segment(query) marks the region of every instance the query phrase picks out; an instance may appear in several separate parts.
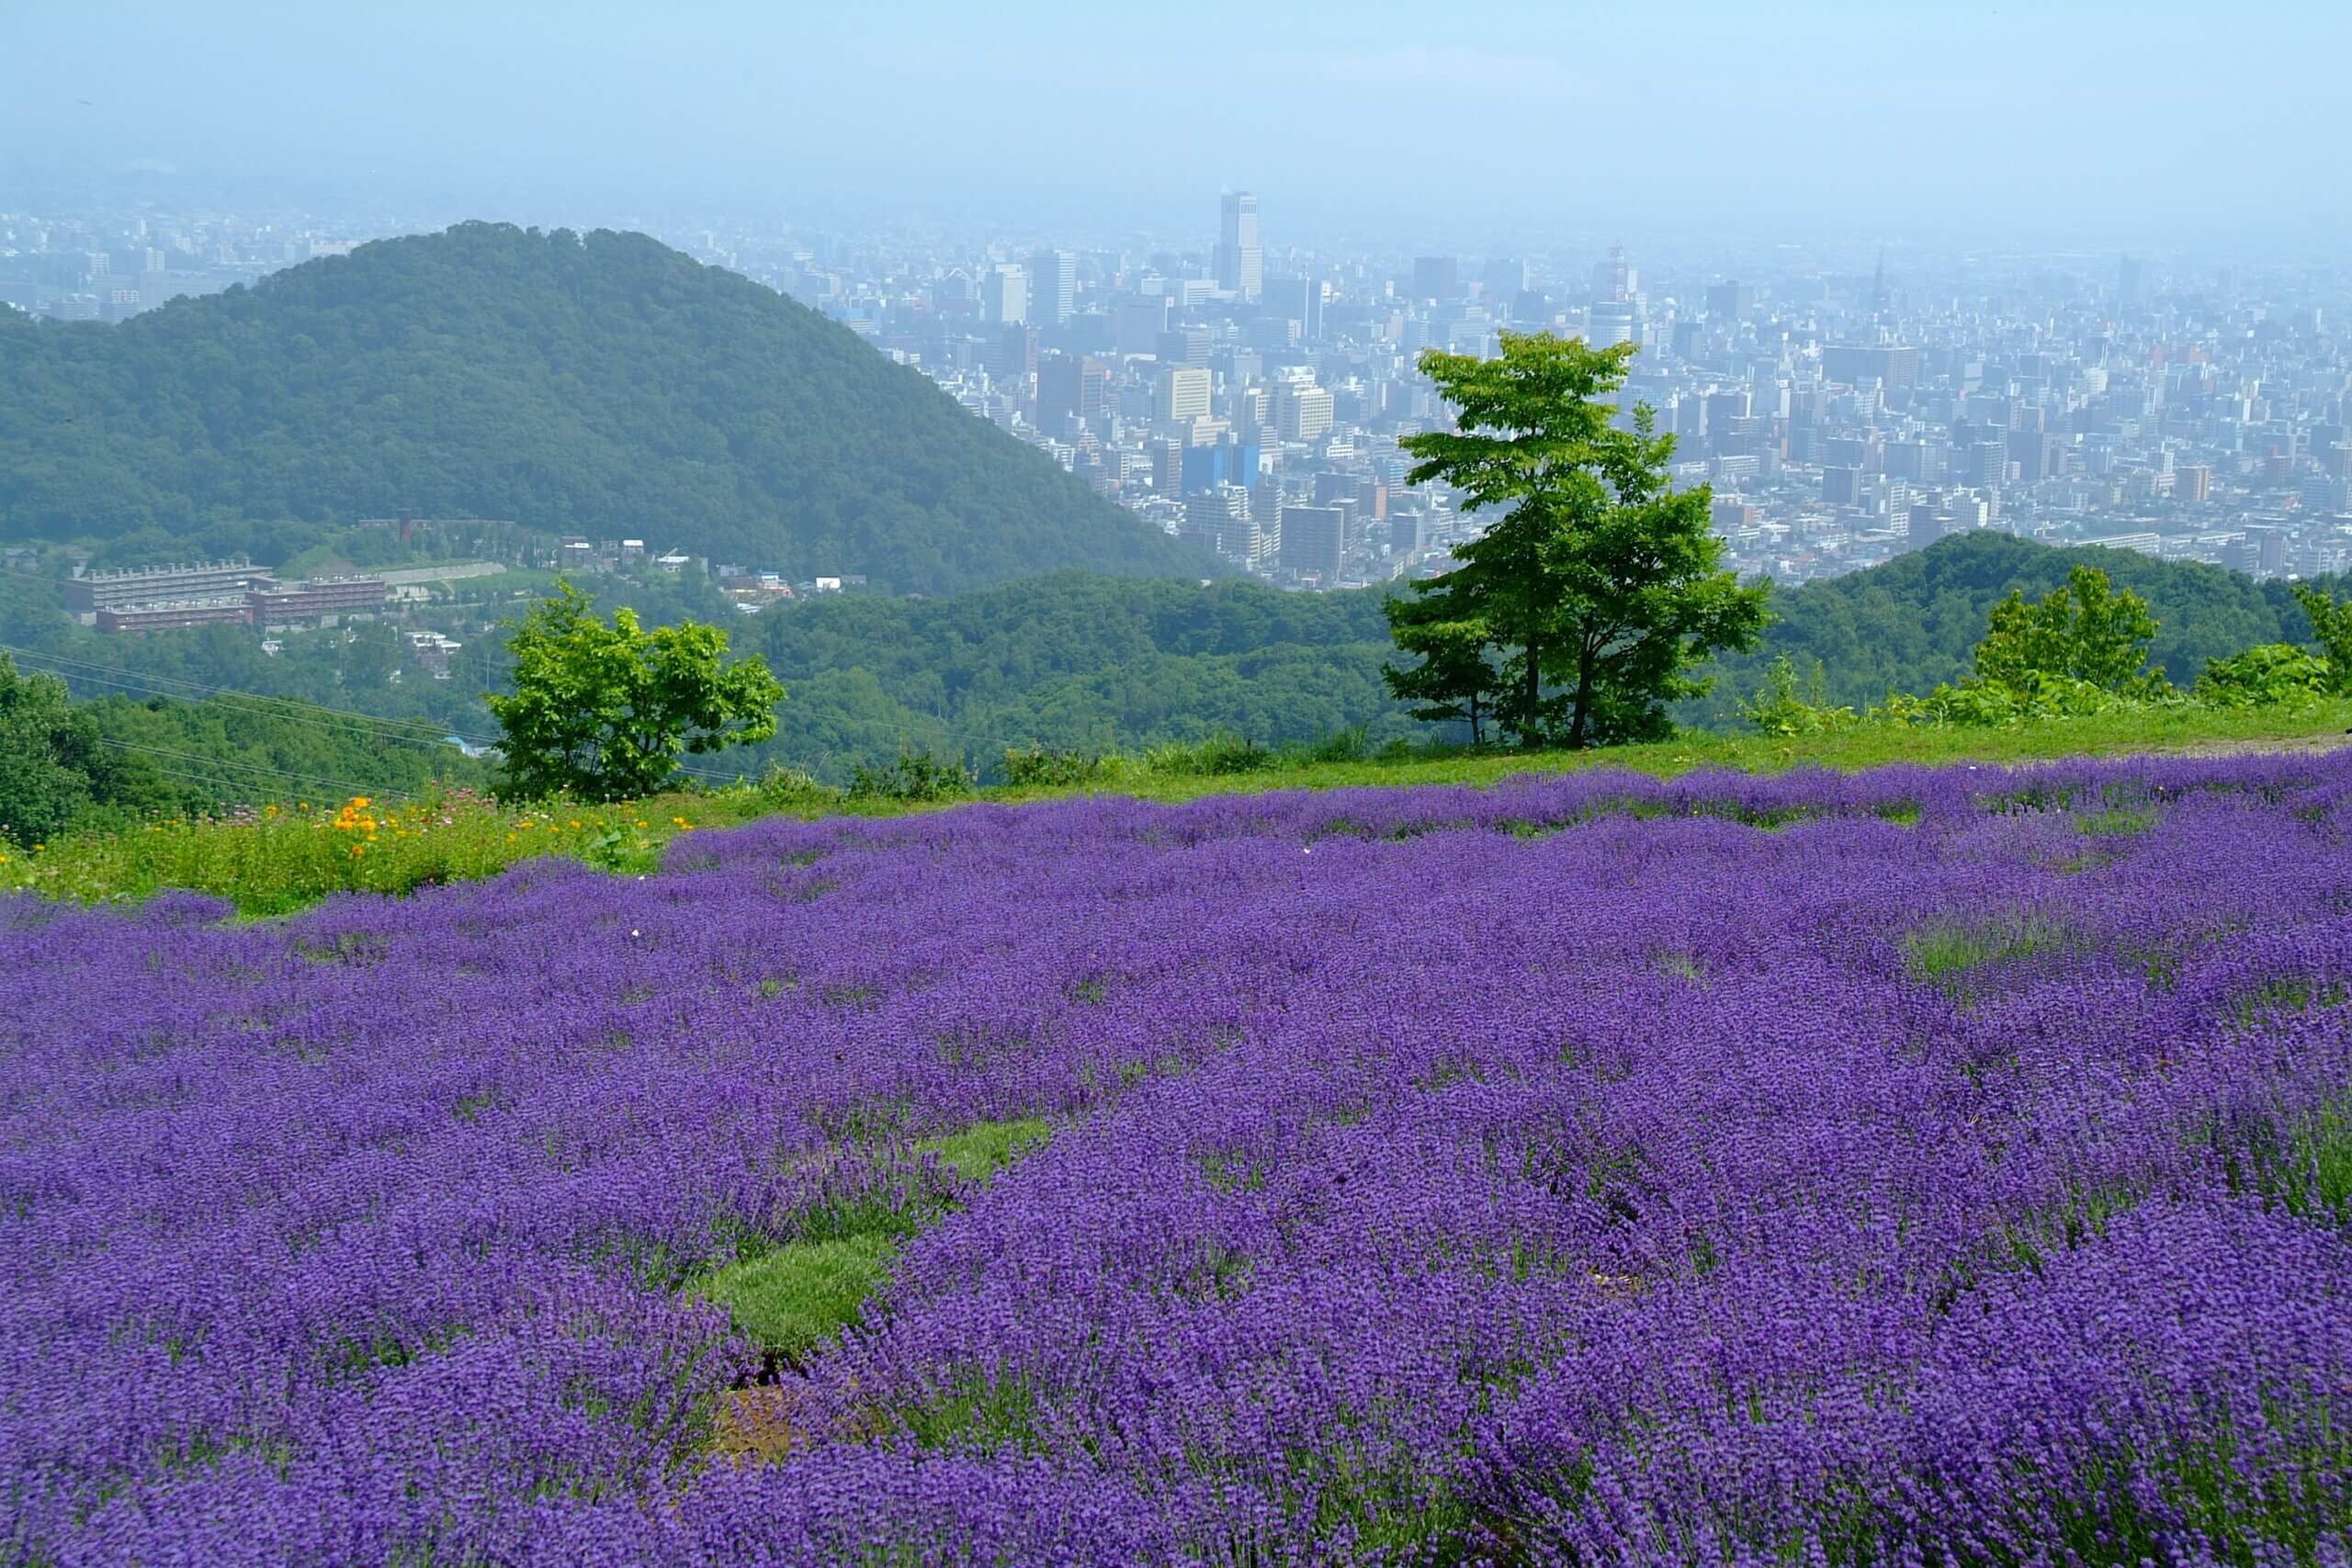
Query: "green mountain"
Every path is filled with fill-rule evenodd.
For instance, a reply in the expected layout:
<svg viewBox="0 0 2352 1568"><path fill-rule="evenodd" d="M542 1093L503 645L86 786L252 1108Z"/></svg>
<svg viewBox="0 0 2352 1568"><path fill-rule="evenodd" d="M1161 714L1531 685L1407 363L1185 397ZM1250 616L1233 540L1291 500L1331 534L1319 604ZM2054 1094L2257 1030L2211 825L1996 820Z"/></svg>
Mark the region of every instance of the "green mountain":
<svg viewBox="0 0 2352 1568"><path fill-rule="evenodd" d="M966 412L913 369L894 365L844 328L768 288L631 233L531 231L471 222L437 234L379 242L215 296L177 301L114 327L43 323L0 311L0 538L104 541L152 530L164 547L225 521L345 523L413 507L420 514L491 516L596 538L628 536L787 574L859 573L893 591L947 593L1069 567L1139 577L1213 574L1215 563L1096 495L1045 456Z"/></svg>

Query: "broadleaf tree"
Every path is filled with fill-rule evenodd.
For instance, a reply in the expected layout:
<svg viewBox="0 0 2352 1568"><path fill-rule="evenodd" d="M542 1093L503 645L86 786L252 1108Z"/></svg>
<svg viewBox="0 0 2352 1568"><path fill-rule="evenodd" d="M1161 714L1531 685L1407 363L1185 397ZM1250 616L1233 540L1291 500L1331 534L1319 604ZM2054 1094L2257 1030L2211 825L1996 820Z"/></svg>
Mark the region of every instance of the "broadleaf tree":
<svg viewBox="0 0 2352 1568"><path fill-rule="evenodd" d="M1387 599L1383 604L1397 649L1420 658L1421 663L1407 668L1386 663L1380 673L1391 696L1414 705L1413 717L1427 722L1464 722L1472 745L1482 745L1501 679L1490 655L1495 639L1484 620L1452 618L1445 595Z"/></svg>
<svg viewBox="0 0 2352 1568"><path fill-rule="evenodd" d="M1709 689L1691 671L1714 653L1751 648L1766 622L1766 585L1742 585L1722 564L1724 547L1710 527L1710 488L1672 489L1668 469L1675 440L1657 432L1646 405L1621 426L1613 394L1625 379L1633 345L1598 346L1545 333L1504 333L1497 358L1428 351L1419 364L1455 411L1455 429L1408 435L1401 444L1417 460L1407 482L1443 481L1459 493L1464 511L1496 514L1482 538L1456 548L1453 570L1417 584L1390 618L1401 649L1423 654L1422 665L1397 677L1443 684L1430 651L1407 640L1421 626L1483 626L1497 663L1498 723L1521 746L1560 742L1572 748L1657 738L1672 729L1666 705ZM1444 655L1466 676L1458 647Z"/></svg>
<svg viewBox="0 0 2352 1568"><path fill-rule="evenodd" d="M2352 601L2337 602L2331 593L2317 585L2298 583L2291 591L2310 622L2314 640L2320 644L2330 690L2352 694Z"/></svg>
<svg viewBox="0 0 2352 1568"><path fill-rule="evenodd" d="M513 693L485 697L503 731L503 793L524 799L567 794L601 801L644 795L669 783L684 755L771 738L784 689L757 655L726 663L727 634L718 626L692 622L646 630L625 606L606 624L567 580L555 596L532 607L507 643L515 659Z"/></svg>
<svg viewBox="0 0 2352 1568"><path fill-rule="evenodd" d="M2078 682L2106 692L2129 694L2163 684L2162 671L2143 675L2149 646L2158 628L2144 599L2133 592L2114 591L2105 571L2080 564L2071 570L2066 582L2030 604L2015 590L1989 611L1987 634L1973 656L1976 677L2024 693L2052 677Z"/></svg>
<svg viewBox="0 0 2352 1568"><path fill-rule="evenodd" d="M76 825L97 819L119 822L138 813L184 803L185 792L174 790L143 758L108 745L88 707L72 702L66 682L55 675L34 671L19 672L10 657L0 653L0 847L40 844Z"/></svg>

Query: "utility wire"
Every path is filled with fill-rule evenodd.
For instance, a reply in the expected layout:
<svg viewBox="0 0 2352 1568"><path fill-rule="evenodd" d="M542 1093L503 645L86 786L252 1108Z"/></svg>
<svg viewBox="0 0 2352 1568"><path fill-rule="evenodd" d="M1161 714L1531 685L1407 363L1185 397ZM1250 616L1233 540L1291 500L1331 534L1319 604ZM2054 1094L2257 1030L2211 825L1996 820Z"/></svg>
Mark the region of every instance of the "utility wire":
<svg viewBox="0 0 2352 1568"><path fill-rule="evenodd" d="M231 759L209 757L102 736L101 743L116 750L223 770L232 770L306 784L320 784L355 795L391 793L367 785L354 786L350 780L326 777Z"/></svg>
<svg viewBox="0 0 2352 1568"><path fill-rule="evenodd" d="M1 643L0 652L76 668L45 671L66 679L170 700L189 701L187 692L200 693L216 701L254 705L245 710L285 721L388 741L438 748L452 736L481 745L498 746L498 739L435 726L429 721L388 719L350 710L334 709L299 698L266 696L167 676L153 676L111 666ZM734 783L742 774L699 767L681 761L674 771L706 782ZM431 735L401 733L401 725L431 731ZM184 688L178 692L161 689L167 686Z"/></svg>
<svg viewBox="0 0 2352 1568"><path fill-rule="evenodd" d="M48 671L72 679L149 690L149 694L187 700L180 692L192 692L220 700L303 707L324 716L322 722L378 728L392 739L400 730L430 731L396 737L440 745L451 735L481 744L496 744L494 739L447 728L427 720L392 719L349 710L339 710L297 698L273 696L209 685L173 676L153 675L48 652L0 644L0 652L75 668ZM178 687L178 693L161 688ZM277 716L300 717L281 713Z"/></svg>

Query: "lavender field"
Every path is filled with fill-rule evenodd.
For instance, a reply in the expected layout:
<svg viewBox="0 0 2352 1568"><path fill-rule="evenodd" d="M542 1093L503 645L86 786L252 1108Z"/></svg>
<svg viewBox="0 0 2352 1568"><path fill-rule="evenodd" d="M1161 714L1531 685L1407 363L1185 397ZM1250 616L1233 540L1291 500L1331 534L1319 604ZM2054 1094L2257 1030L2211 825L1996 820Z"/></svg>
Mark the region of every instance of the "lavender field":
<svg viewBox="0 0 2352 1568"><path fill-rule="evenodd" d="M1654 781L1608 773L1451 789L968 807L919 818L769 823L680 839L659 875L625 880L552 860L400 901L347 896L281 923L236 925L191 895L119 914L0 903L0 1561L42 1564L1461 1562L1954 1563L2352 1562L2352 759L2312 757Z"/></svg>

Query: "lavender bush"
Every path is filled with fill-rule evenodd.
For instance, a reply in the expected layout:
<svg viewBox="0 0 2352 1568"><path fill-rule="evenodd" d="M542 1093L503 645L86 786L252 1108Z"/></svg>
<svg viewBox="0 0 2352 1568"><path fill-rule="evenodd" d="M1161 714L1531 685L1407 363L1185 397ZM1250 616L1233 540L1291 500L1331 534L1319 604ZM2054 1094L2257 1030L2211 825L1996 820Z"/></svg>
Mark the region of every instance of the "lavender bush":
<svg viewBox="0 0 2352 1568"><path fill-rule="evenodd" d="M2352 761L2308 758L1655 780L1605 773L1451 789L962 808L917 819L769 823L679 839L659 875L624 880L551 860L402 900L348 896L281 924L233 926L216 901L169 895L131 914L0 903L0 1561L51 1563L1520 1562L2346 1562L2352 1551ZM864 1228L888 1280L840 1336L782 1354L737 1330L703 1285L729 1265ZM936 1150L967 1128L1042 1117L1052 1131L990 1177ZM788 1438L750 1457L728 1430L750 1388L783 1414Z"/></svg>

